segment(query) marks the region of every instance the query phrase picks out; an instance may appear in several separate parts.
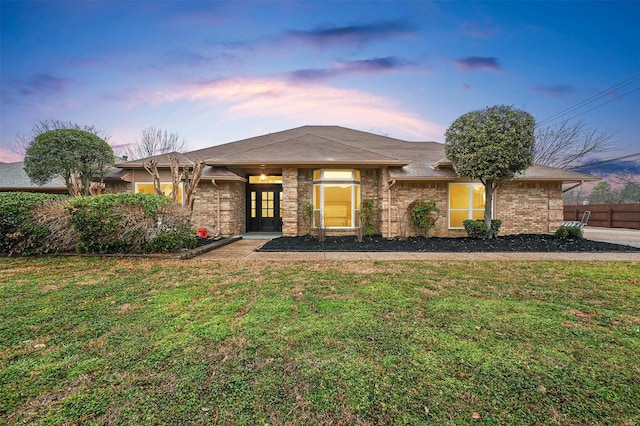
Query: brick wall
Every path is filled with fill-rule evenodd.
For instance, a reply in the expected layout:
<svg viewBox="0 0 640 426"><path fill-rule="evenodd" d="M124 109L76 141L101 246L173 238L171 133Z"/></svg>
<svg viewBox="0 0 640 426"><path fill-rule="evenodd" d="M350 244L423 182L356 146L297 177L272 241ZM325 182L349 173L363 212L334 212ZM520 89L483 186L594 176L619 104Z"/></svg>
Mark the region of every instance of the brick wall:
<svg viewBox="0 0 640 426"><path fill-rule="evenodd" d="M521 233L552 233L562 224L563 214L562 185L556 182L523 182L513 181L504 184L496 190L495 211L495 217L502 220L501 235Z"/></svg>
<svg viewBox="0 0 640 426"><path fill-rule="evenodd" d="M232 236L242 234L246 228L246 203L245 199L246 187L243 182L216 182L217 187L213 185L210 181L201 181L194 192L194 205L193 220L196 228L203 227L209 228L212 233L224 236ZM218 202L220 207L220 222L218 225Z"/></svg>
<svg viewBox="0 0 640 426"><path fill-rule="evenodd" d="M282 232L284 236L298 236L298 204L298 169L289 167L282 169L282 176L283 180L282 189L282 195L283 199L282 206Z"/></svg>

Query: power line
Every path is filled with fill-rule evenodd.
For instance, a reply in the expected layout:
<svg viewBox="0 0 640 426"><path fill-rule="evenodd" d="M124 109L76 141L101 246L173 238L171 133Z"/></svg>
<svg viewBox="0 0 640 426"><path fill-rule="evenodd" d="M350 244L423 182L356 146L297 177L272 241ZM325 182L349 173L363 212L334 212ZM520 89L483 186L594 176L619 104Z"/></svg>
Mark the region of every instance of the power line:
<svg viewBox="0 0 640 426"><path fill-rule="evenodd" d="M614 91L622 88L640 80L640 74L636 74L592 96L576 104L540 121L540 124L556 120L590 104L597 101L606 96L612 95ZM634 92L640 89L635 89L613 99L598 105L584 112L580 113L576 116L581 115L585 113L619 99L622 97Z"/></svg>
<svg viewBox="0 0 640 426"><path fill-rule="evenodd" d="M610 159L598 161L593 163L581 165L580 166L570 167L569 170L573 170L585 168L597 165L605 164L608 163L621 160L630 158L640 156L640 152L638 153L632 154Z"/></svg>

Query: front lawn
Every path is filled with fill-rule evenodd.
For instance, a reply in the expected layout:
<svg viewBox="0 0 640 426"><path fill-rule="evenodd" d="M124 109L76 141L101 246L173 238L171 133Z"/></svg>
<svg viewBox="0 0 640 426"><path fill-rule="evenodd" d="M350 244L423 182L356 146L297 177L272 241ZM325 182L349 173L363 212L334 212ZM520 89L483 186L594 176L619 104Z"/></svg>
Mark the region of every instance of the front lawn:
<svg viewBox="0 0 640 426"><path fill-rule="evenodd" d="M12 259L0 258L0 423L19 424L388 424L608 424L631 425L640 423L640 262L281 262L224 262L82 258Z"/></svg>

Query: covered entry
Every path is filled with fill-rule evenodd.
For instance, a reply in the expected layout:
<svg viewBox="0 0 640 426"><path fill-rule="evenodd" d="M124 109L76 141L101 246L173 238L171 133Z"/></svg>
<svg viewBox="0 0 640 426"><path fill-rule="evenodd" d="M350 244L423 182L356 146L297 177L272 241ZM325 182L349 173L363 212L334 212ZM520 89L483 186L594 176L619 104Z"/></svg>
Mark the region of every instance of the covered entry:
<svg viewBox="0 0 640 426"><path fill-rule="evenodd" d="M282 232L282 176L270 176L260 175L258 176L249 176L247 191L247 232Z"/></svg>

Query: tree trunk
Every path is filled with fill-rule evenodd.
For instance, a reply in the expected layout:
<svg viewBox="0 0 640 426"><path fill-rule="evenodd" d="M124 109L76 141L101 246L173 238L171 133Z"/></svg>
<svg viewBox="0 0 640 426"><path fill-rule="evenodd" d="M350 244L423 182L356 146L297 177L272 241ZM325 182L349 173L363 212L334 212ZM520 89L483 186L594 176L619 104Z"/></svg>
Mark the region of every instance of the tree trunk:
<svg viewBox="0 0 640 426"><path fill-rule="evenodd" d="M485 211L484 213L485 225L489 231L489 238L492 239L494 238L493 232L491 232L492 218L493 220L492 213L493 197L495 186L494 181L486 181L485 186Z"/></svg>

